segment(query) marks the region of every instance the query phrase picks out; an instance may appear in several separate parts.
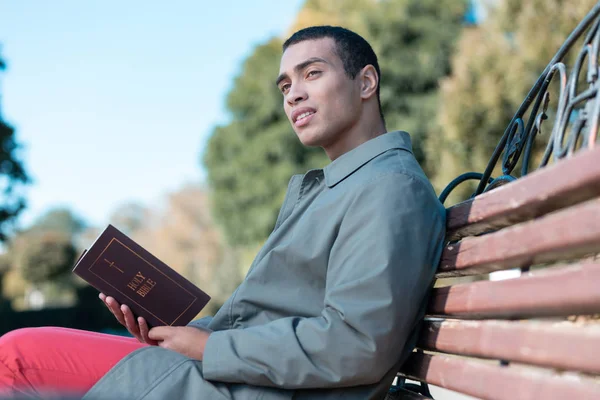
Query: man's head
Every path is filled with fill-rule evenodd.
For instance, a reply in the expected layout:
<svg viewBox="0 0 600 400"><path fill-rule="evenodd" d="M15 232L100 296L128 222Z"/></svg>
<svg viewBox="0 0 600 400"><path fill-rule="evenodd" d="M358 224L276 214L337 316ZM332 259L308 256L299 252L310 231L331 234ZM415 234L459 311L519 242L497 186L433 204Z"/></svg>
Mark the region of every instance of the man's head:
<svg viewBox="0 0 600 400"><path fill-rule="evenodd" d="M279 76L276 82L284 97L284 109L301 141L306 145L324 147L330 158L334 158L363 142L385 130L379 98L379 86L380 72L377 58L370 45L360 35L340 27L318 26L304 29L295 33L284 43Z"/></svg>

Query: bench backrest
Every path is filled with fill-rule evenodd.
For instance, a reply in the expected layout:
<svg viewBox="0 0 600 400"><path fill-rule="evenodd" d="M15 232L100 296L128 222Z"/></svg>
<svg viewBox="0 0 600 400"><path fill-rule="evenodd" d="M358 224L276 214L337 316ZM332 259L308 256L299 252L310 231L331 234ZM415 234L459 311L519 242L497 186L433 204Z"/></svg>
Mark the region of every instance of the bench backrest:
<svg viewBox="0 0 600 400"><path fill-rule="evenodd" d="M451 185L451 189L464 180L475 177L481 181L475 198L448 208L447 243L437 273L437 278L488 274L495 271L519 268L521 277L503 280L482 280L434 288L417 348L401 370L401 377L429 383L484 399L600 399L600 240L600 147L596 147L600 110L598 55L600 44L600 3L598 3L576 29L548 66L509 125L484 174L466 174ZM541 120L547 89L553 77L562 80L556 122L541 168L514 180L510 175L521 155L528 160L531 143L537 132L535 120ZM576 39L587 34L575 73L568 77L561 61ZM580 70L586 68L589 87L573 90ZM493 181L490 176L504 151L503 176ZM529 121L523 122L524 114L533 103Z"/></svg>
<svg viewBox="0 0 600 400"><path fill-rule="evenodd" d="M448 226L450 237L458 239L445 247L437 278L485 273L512 268L532 268L517 278L497 281L479 281L434 288L418 346L427 352L414 352L402 371L403 376L483 398L498 399L573 399L600 398L600 381L584 375L600 376L600 325L593 320L566 317L600 314L600 262L595 255L600 252L600 147L532 174L515 182L448 209ZM447 353L462 356L452 357L439 353Z"/></svg>

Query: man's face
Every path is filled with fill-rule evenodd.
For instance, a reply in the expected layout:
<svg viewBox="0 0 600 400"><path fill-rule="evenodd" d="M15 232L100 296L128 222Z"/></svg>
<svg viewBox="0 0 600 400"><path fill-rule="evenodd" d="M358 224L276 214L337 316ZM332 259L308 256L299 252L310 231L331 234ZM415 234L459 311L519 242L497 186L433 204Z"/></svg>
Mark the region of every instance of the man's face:
<svg viewBox="0 0 600 400"><path fill-rule="evenodd" d="M360 118L361 110L360 84L358 79L352 80L345 73L342 62L335 52L333 38L324 38L316 40L308 40L289 46L282 56L277 84L283 95L285 112L301 142L308 146L320 146L326 149L343 140L346 133L350 131Z"/></svg>

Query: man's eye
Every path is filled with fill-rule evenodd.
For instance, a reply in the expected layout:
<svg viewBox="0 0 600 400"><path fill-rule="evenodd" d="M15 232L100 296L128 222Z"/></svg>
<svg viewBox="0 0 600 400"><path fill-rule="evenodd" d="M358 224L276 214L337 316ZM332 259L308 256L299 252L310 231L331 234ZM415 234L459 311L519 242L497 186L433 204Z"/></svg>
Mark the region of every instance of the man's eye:
<svg viewBox="0 0 600 400"><path fill-rule="evenodd" d="M317 70L312 70L307 73L307 77L310 77L318 75L322 72Z"/></svg>
<svg viewBox="0 0 600 400"><path fill-rule="evenodd" d="M290 88L290 84L283 84L280 88L280 89L282 93L286 93L289 89Z"/></svg>

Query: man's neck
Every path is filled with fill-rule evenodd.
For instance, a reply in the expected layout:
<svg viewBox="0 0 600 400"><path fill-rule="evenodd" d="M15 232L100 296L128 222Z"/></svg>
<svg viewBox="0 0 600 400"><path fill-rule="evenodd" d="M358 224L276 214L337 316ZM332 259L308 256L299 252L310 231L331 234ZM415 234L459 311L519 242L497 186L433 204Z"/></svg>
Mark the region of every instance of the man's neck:
<svg viewBox="0 0 600 400"><path fill-rule="evenodd" d="M349 131L341 136L341 140L339 140L330 146L325 147L324 149L329 159L333 161L342 155L350 151L364 143L387 132L384 122L379 117L376 121L369 121L356 125Z"/></svg>

